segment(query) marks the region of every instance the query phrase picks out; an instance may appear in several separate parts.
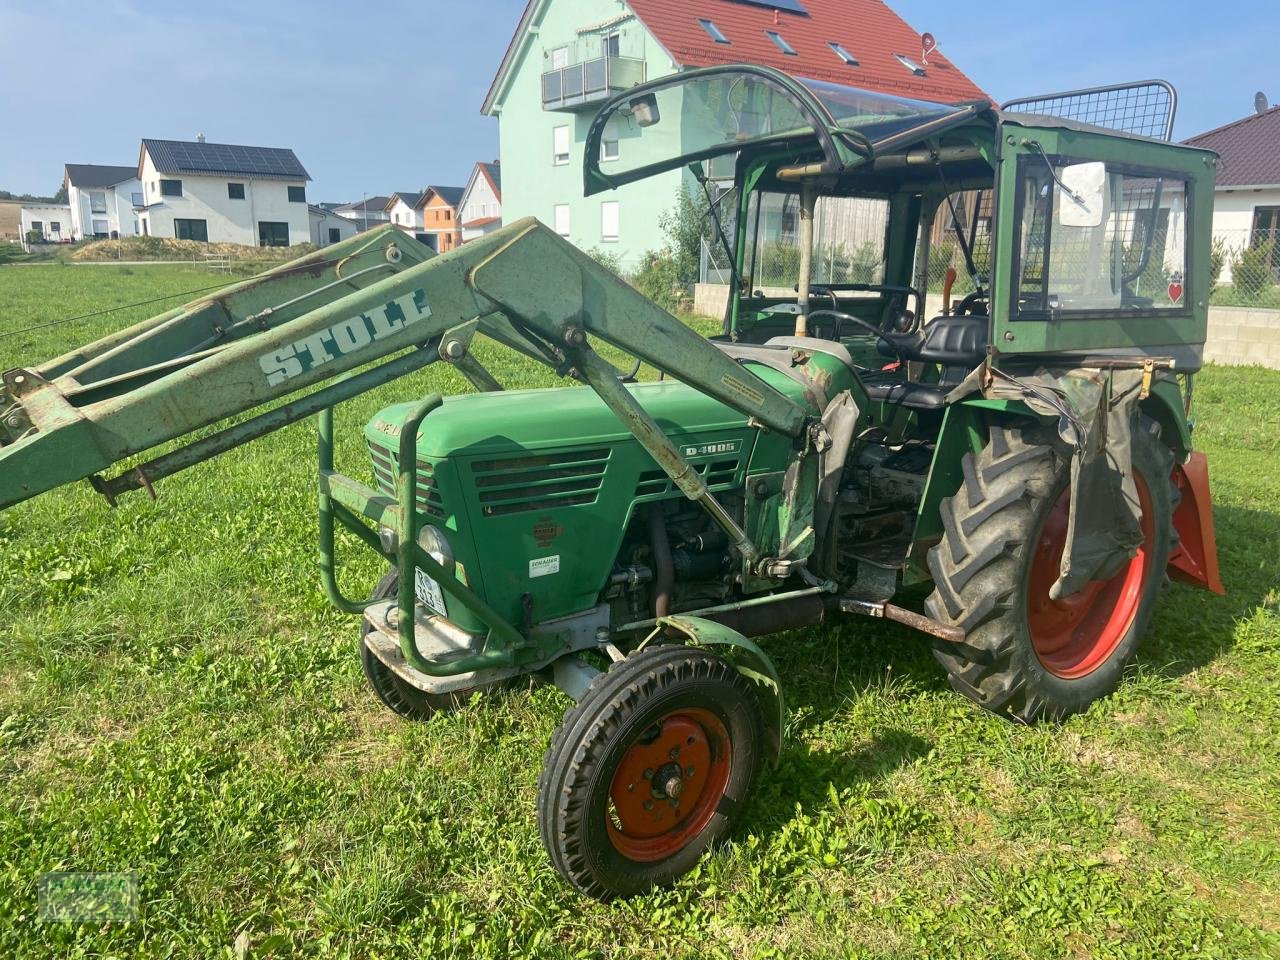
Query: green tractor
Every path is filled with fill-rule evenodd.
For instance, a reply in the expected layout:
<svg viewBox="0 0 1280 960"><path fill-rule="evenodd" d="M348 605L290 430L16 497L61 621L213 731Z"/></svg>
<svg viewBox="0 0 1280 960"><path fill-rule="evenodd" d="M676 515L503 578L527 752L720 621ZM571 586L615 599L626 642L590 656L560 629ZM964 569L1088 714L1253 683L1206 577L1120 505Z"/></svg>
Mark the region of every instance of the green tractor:
<svg viewBox="0 0 1280 960"><path fill-rule="evenodd" d="M1192 449L1191 398L1206 332L1214 155L1071 118L1071 104L1112 102L1103 90L1058 99L1048 114L908 101L744 65L698 69L631 88L600 110L586 143L588 194L685 167L707 187L730 290L722 335L704 339L536 221L523 220L440 257L392 228L373 230L32 368L6 371L0 396L0 508L83 478L114 499L302 418L318 418L320 575L334 604L362 618L360 654L372 692L390 709L411 719L454 707L474 692L537 674L576 700L550 744L539 784L536 815L551 861L569 883L591 897L625 896L680 877L742 817L763 763L783 750L782 680L756 638L846 614L891 619L928 636L954 690L1013 721L1060 720L1116 689L1169 576L1220 592L1205 458ZM366 482L334 469L334 406L436 361L455 365L477 392L415 399L383 409L364 429L372 467ZM506 392L470 349L480 334L579 382L569 389ZM335 530L343 529L386 558L389 572L367 600L343 597L336 579ZM599 165L604 128L620 131L620 158ZM895 604L904 590L932 583L922 610ZM602 342L632 357L636 368L620 370L595 351ZM1173 96L1159 84L1115 94L1127 102ZM642 362L662 373L656 382L635 382ZM182 438L145 462L134 455Z"/></svg>

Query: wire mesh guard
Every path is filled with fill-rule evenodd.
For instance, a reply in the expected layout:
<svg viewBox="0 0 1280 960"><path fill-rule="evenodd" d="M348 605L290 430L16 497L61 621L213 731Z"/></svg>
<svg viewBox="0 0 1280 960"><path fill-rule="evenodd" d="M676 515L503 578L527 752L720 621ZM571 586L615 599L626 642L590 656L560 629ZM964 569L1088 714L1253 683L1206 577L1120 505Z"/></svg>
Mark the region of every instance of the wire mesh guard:
<svg viewBox="0 0 1280 960"><path fill-rule="evenodd" d="M1006 103L1002 109L1009 112L1046 115L1093 125L1122 132L1171 141L1177 107L1176 90L1166 81L1153 80L1017 99Z"/></svg>

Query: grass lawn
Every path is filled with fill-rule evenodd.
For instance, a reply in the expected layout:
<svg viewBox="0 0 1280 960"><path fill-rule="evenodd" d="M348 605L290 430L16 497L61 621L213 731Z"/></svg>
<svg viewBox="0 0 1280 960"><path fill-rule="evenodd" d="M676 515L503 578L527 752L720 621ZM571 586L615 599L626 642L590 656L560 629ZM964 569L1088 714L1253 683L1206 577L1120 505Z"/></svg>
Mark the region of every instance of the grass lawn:
<svg viewBox="0 0 1280 960"><path fill-rule="evenodd" d="M673 889L606 907L574 896L547 864L534 824L534 789L543 750L569 700L548 684L479 699L460 712L414 726L383 710L363 684L356 652L357 621L328 608L316 581L313 428L305 423L161 483L156 504L134 494L113 511L84 483L0 513L0 957L437 957L443 956L878 957L1280 957L1280 373L1213 367L1197 382L1198 441L1211 458L1226 598L1173 586L1120 693L1067 723L1024 730L987 714L950 692L923 639L894 625L859 619L769 639L791 710L781 768L766 774L741 831ZM0 333L100 308L207 286L217 278L196 268L0 267ZM37 878L56 870L135 871L140 887L140 920L116 926L39 923ZM0 339L0 366L32 363L172 304L165 304ZM354 472L366 467L359 427L380 405L433 389L464 390L453 370L427 371L340 410L338 459ZM379 572L369 551L349 546L346 592L367 589ZM489 353L494 371L510 385L551 384L548 375Z"/></svg>

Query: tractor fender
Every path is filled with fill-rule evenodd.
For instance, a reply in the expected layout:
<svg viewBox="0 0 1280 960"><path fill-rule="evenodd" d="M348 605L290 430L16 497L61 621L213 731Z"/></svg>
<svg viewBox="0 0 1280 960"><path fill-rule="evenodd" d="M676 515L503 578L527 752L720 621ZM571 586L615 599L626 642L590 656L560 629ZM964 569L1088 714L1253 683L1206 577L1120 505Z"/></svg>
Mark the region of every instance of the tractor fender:
<svg viewBox="0 0 1280 960"><path fill-rule="evenodd" d="M771 660L761 647L736 631L717 622L694 616L673 615L659 618L654 632L640 645L641 649L651 641L669 630L679 633L689 646L725 646L734 648L736 656L730 659L737 670L755 685L761 697L766 733L766 752L771 765L776 767L780 758L785 712L779 674Z"/></svg>

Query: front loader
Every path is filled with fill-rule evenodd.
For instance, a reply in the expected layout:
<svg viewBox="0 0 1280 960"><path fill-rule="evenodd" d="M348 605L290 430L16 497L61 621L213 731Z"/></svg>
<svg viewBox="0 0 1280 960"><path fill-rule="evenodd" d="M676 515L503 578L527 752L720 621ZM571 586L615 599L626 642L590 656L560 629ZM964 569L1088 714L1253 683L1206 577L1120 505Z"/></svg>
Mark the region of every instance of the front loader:
<svg viewBox="0 0 1280 960"><path fill-rule="evenodd" d="M524 219L439 257L390 226L368 232L32 368L6 371L0 396L0 508L85 478L110 501L303 418L317 418L320 579L334 605L362 618L359 652L378 699L407 718L451 708L477 691L531 675L549 678L576 701L553 739L538 787L538 824L553 864L576 889L599 898L630 894L677 878L741 818L762 764L783 749L783 682L757 638L848 614L891 619L928 636L956 691L1020 723L1064 718L1112 691L1147 627L1166 574L1220 592L1206 464L1192 446L1191 393L1206 331L1213 155L1073 120L997 110L989 104L929 105L735 65L691 71L636 87L604 105L587 138L587 194L684 166L711 191L704 164L734 161L734 187L712 208L732 278L722 335L705 339L536 221ZM436 361L455 365L477 392L411 398L382 410L363 429L371 461L360 479L334 464L334 407ZM577 382L564 390L506 391L470 350L483 335ZM338 588L337 530L385 557L389 571L367 598L346 598ZM955 268L936 290L931 249L954 243L967 277L954 304ZM662 374L642 384L600 356L605 343ZM599 165L604 128L626 131L620 160ZM896 602L906 587L933 583L923 610Z"/></svg>

